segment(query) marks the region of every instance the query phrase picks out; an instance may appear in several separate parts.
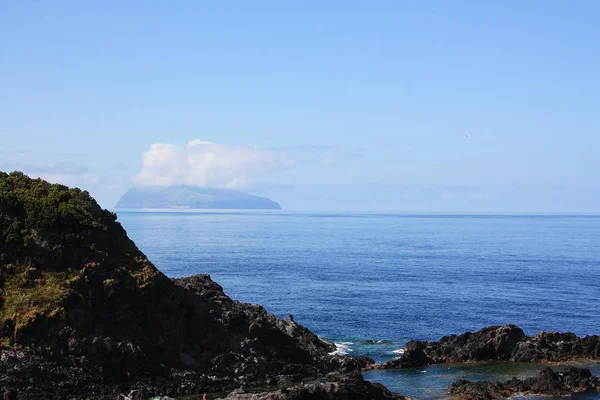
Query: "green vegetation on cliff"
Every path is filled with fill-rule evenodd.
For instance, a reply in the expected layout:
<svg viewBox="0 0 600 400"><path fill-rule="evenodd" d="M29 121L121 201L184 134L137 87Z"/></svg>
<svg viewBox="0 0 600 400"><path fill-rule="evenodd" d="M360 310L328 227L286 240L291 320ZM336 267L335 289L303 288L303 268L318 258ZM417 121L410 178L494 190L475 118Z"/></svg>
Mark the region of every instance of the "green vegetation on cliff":
<svg viewBox="0 0 600 400"><path fill-rule="evenodd" d="M103 280L107 290L117 282L132 287L142 287L160 274L127 237L125 232L116 221L116 215L100 208L88 192L56 184L52 184L40 179L32 179L20 172L0 173L0 346L14 343L21 330L49 319L61 318L66 300L76 301L78 288L101 263Z"/></svg>
<svg viewBox="0 0 600 400"><path fill-rule="evenodd" d="M40 245L52 251L61 251L66 247L88 248L93 250L97 243L92 241L95 232L108 231L108 222L113 222L116 218L115 214L109 213L100 209L87 191L83 191L56 184L51 184L40 179L32 179L19 172L8 174L0 172L0 230L4 244L13 244L16 251L21 253L26 249L33 249ZM43 237L51 243L40 243L36 238Z"/></svg>

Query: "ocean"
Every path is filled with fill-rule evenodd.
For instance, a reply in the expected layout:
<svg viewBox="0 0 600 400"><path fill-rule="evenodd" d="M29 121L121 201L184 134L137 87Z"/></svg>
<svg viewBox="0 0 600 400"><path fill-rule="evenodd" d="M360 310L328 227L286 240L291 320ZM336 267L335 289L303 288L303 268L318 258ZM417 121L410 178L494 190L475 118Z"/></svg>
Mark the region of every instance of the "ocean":
<svg viewBox="0 0 600 400"><path fill-rule="evenodd" d="M117 210L118 219L138 246L161 271L172 278L207 272L233 299L260 304L282 319L291 313L297 321L325 339L338 343L341 352L352 355L367 355L380 362L399 356L405 343L411 339L437 340L447 334L478 330L489 325L516 324L531 336L539 331L570 331L579 335L600 334L600 216L530 215L415 215L364 213L310 213L279 211L187 211L137 212ZM500 365L448 367L437 366L411 371L381 371L365 373L366 379L383 383L391 389L419 398L446 398L445 389L456 379L505 379L535 375L540 365ZM590 365L596 375L600 374L600 365ZM600 398L581 394L578 399Z"/></svg>

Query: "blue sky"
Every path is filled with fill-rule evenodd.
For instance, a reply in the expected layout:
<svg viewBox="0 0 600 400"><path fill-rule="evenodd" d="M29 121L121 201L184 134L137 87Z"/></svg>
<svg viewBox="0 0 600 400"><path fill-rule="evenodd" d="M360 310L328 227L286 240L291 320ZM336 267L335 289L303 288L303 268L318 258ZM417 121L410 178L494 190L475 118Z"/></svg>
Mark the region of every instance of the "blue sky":
<svg viewBox="0 0 600 400"><path fill-rule="evenodd" d="M599 212L600 130L600 3L593 1L501 1L262 2L147 1L141 2L21 1L3 3L0 15L0 170L19 169L55 181L86 188L106 207L111 207L130 186L166 182L231 187L272 198L288 209L485 212Z"/></svg>

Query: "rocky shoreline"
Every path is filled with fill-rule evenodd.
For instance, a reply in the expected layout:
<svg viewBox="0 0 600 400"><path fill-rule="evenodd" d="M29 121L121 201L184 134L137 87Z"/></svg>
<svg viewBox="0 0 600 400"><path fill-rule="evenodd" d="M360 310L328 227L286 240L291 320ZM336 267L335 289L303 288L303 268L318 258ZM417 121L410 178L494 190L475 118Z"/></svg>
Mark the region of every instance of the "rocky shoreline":
<svg viewBox="0 0 600 400"><path fill-rule="evenodd" d="M299 383L318 379L324 383L331 373L346 374L363 368L362 360L330 355L336 346L322 340L290 318L284 321L270 314L262 307L233 300L224 294L222 288L205 274L172 280L161 273L131 241L113 213L102 209L87 192L30 178L19 172L8 174L0 172L0 394L3 399L113 399L130 392L132 399L147 399L154 396L174 396L232 391L239 388L288 387ZM355 377L335 380L331 398L350 391L369 393L368 398L390 399L390 391Z"/></svg>
<svg viewBox="0 0 600 400"><path fill-rule="evenodd" d="M522 329L514 325L486 327L475 333L469 332L459 335L444 336L438 342L417 341L413 340L407 343L403 354L400 358L389 361L381 365L374 365L373 369L391 369L414 368L432 364L472 363L477 362L501 361L537 363L551 363L581 360L600 360L600 336L592 335L581 338L572 333L542 332L532 337L525 335Z"/></svg>
<svg viewBox="0 0 600 400"><path fill-rule="evenodd" d="M600 379L593 377L591 373L588 369L575 368L569 368L562 371L556 371L548 367L541 371L538 376L521 380L514 378L505 382L490 382L486 381L474 382L470 382L466 380L460 380L456 382L448 389L448 393L452 395L454 399L461 400L483 400L505 398L518 394L527 395L561 396L579 393L597 391L600 385Z"/></svg>
<svg viewBox="0 0 600 400"><path fill-rule="evenodd" d="M0 394L2 399L39 399L43 398L86 399L116 399L120 394L131 393L130 399L148 399L155 396L178 396L270 387L278 393L277 398L299 398L313 392L335 399L343 393L356 391L371 399L402 399L401 395L393 394L382 386L364 381L358 372L366 367L367 359L328 355L336 346L322 340L289 317L285 322L268 313L261 307L231 300L208 275L196 275L188 278L173 279L173 283L190 294L189 303L182 304L183 309L201 304L194 304L194 297L211 305L208 314L216 315L222 324L220 332L211 331L209 346L221 346L222 350L211 348L217 355L201 361L198 354L189 350L176 352L164 363L157 364L152 357L159 357L143 351L145 337L114 338L97 334L82 336L72 329L61 329L59 337L49 337L46 344L38 342L28 346L18 346L0 351ZM294 388L299 382L321 380L319 384ZM202 331L201 326L194 326L194 330ZM129 326L136 322L132 319Z"/></svg>

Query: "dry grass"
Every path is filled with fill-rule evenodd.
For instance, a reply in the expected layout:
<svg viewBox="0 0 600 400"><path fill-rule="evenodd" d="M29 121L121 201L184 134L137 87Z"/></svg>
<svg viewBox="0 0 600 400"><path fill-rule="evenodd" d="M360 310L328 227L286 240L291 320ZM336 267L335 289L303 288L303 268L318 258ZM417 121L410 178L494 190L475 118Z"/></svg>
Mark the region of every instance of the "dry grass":
<svg viewBox="0 0 600 400"><path fill-rule="evenodd" d="M66 286L66 274L61 272L44 272L35 280L35 284L30 286L24 286L22 275L17 272L6 276L4 283L3 303L0 309L0 325L8 320L12 320L15 327L15 332L31 323L41 316L52 318L62 311L61 302L71 292ZM1 346L4 342L0 341Z"/></svg>

